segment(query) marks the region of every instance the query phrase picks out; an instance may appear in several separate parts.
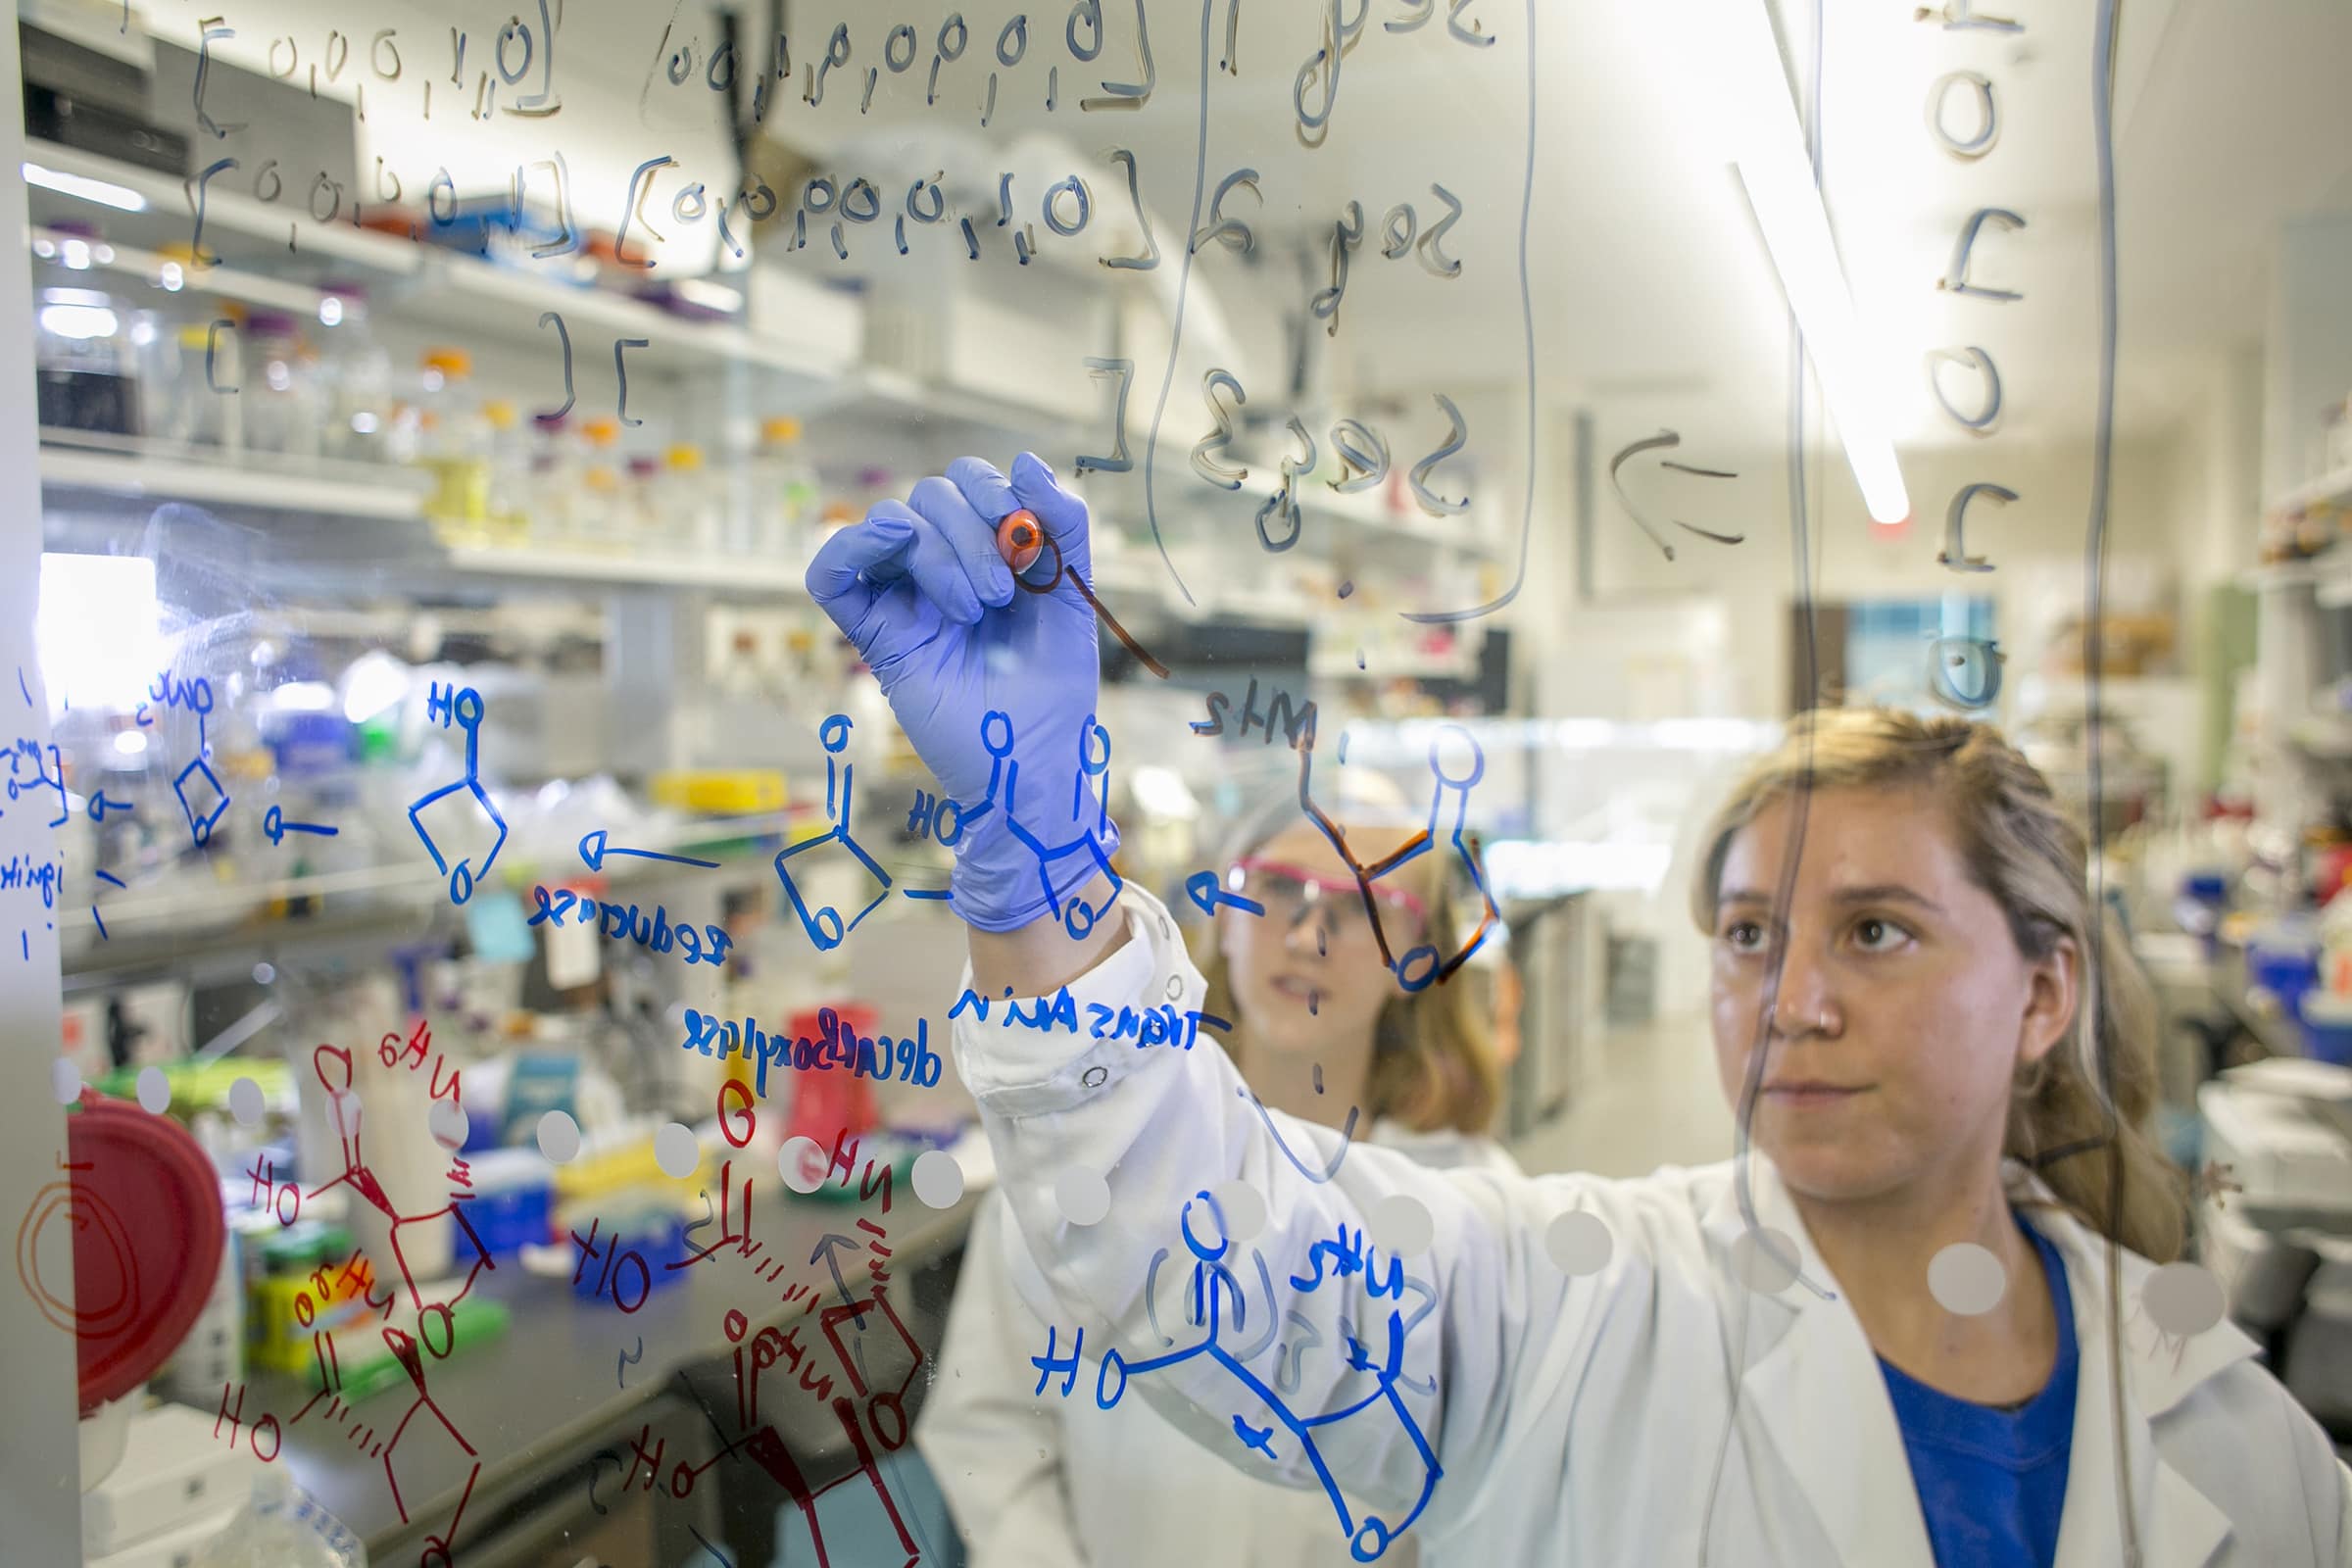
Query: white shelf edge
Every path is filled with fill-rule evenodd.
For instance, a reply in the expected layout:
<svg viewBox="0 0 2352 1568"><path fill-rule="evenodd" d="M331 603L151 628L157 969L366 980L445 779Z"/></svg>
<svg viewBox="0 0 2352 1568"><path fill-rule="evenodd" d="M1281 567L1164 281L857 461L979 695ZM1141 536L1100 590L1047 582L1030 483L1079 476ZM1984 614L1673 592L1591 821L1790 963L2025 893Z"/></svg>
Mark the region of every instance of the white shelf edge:
<svg viewBox="0 0 2352 1568"><path fill-rule="evenodd" d="M2277 514L2324 502L2352 504L2352 467L2339 467L2283 492L2270 501L2265 510L2267 514Z"/></svg>
<svg viewBox="0 0 2352 1568"><path fill-rule="evenodd" d="M481 546L449 546L445 552L446 563L451 569L478 574L608 582L657 583L671 586L699 586L742 590L793 591L803 587L804 571L738 558L648 557Z"/></svg>
<svg viewBox="0 0 2352 1568"><path fill-rule="evenodd" d="M422 492L401 486L406 472L388 473L381 485L338 477L290 473L241 466L216 465L140 453L121 453L44 444L38 456L43 485L81 488L169 499L256 506L274 511L310 512L384 520L411 520L422 515Z"/></svg>

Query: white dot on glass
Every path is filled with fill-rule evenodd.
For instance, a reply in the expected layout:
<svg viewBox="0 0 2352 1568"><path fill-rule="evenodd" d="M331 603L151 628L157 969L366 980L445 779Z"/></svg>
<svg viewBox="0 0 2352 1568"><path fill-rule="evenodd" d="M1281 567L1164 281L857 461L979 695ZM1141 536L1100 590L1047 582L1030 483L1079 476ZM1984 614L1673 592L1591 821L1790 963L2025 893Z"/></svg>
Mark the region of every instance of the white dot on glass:
<svg viewBox="0 0 2352 1568"><path fill-rule="evenodd" d="M1054 1185L1055 1200L1060 1212L1072 1224L1084 1227L1099 1223L1108 1211L1109 1198L1107 1183L1101 1174L1081 1167L1069 1167L1058 1173Z"/></svg>
<svg viewBox="0 0 2352 1568"><path fill-rule="evenodd" d="M1419 1254L1427 1250L1434 1239L1434 1219L1426 1205L1410 1194L1389 1195L1375 1203L1366 1215L1367 1234L1372 1243L1396 1257Z"/></svg>
<svg viewBox="0 0 2352 1568"><path fill-rule="evenodd" d="M469 1119L462 1106L446 1100L435 1100L428 1113L428 1129L432 1137L446 1149L455 1150L462 1148L469 1134Z"/></svg>
<svg viewBox="0 0 2352 1568"><path fill-rule="evenodd" d="M1262 1233L1268 1216L1265 1200L1258 1192L1245 1181L1234 1179L1217 1185L1210 1193L1222 1218L1225 1237L1234 1242L1249 1242Z"/></svg>
<svg viewBox="0 0 2352 1568"><path fill-rule="evenodd" d="M2185 1337L2199 1334L2221 1322L2226 1302L2221 1285L2209 1271L2195 1263L2182 1261L2162 1265L2151 1274L2142 1289L2142 1301L2151 1319L2167 1334Z"/></svg>
<svg viewBox="0 0 2352 1568"><path fill-rule="evenodd" d="M827 1166L825 1152L814 1140L805 1136L796 1136L785 1141L779 1149L778 1162L781 1178L792 1191L805 1195L813 1193L822 1185Z"/></svg>
<svg viewBox="0 0 2352 1568"><path fill-rule="evenodd" d="M1796 1280L1798 1251L1794 1239L1776 1228L1746 1231L1734 1241L1732 1251L1732 1266L1736 1279L1760 1294L1777 1295Z"/></svg>
<svg viewBox="0 0 2352 1568"><path fill-rule="evenodd" d="M700 1148L692 1130L679 1123L671 1122L661 1128L655 1136L655 1154L657 1165L666 1175L674 1179L683 1179L692 1174L700 1162Z"/></svg>
<svg viewBox="0 0 2352 1568"><path fill-rule="evenodd" d="M83 1082L79 1068L72 1061L61 1057L52 1062L52 1088L54 1097L61 1104L74 1102L82 1092Z"/></svg>
<svg viewBox="0 0 2352 1568"><path fill-rule="evenodd" d="M260 1121L265 1111L265 1097L258 1083L250 1077L240 1077L232 1083L227 1097L230 1111L240 1126L251 1127Z"/></svg>
<svg viewBox="0 0 2352 1568"><path fill-rule="evenodd" d="M1585 1210L1571 1210L1555 1217L1545 1230L1544 1249L1554 1265L1570 1277L1582 1277L1598 1273L1605 1267L1613 1252L1613 1242L1605 1223L1596 1215Z"/></svg>
<svg viewBox="0 0 2352 1568"><path fill-rule="evenodd" d="M945 1151L934 1149L921 1153L912 1164L911 1183L918 1200L931 1208L944 1209L953 1206L961 1199L965 1186L964 1173L954 1155Z"/></svg>
<svg viewBox="0 0 2352 1568"><path fill-rule="evenodd" d="M1931 1260L1927 1280L1933 1298L1948 1311L1961 1316L1977 1316L1989 1311L2002 1300L2006 1288L2006 1274L2001 1262L1989 1250L1973 1243L1957 1243L1939 1250Z"/></svg>
<svg viewBox="0 0 2352 1568"><path fill-rule="evenodd" d="M172 1096L168 1079L160 1067L150 1065L140 1072L136 1081L136 1093L138 1102L142 1107L152 1113L161 1114L170 1106Z"/></svg>
<svg viewBox="0 0 2352 1568"><path fill-rule="evenodd" d="M551 1109L543 1114L537 1123L536 1138L541 1153L553 1163L565 1165L578 1154L581 1143L580 1129L571 1115L561 1109Z"/></svg>

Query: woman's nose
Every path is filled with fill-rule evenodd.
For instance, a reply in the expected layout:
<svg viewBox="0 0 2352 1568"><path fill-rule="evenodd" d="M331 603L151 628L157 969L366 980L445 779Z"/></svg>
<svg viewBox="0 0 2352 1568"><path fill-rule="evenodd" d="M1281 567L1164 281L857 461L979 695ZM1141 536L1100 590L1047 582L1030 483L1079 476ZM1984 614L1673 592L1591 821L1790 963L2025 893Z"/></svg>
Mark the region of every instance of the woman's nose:
<svg viewBox="0 0 2352 1568"><path fill-rule="evenodd" d="M1835 1035L1842 1025L1829 974L1820 962L1793 945L1787 952L1778 978L1772 1013L1773 1032L1787 1039L1812 1034Z"/></svg>
<svg viewBox="0 0 2352 1568"><path fill-rule="evenodd" d="M1295 953L1313 952L1318 957L1327 956L1331 917L1320 900L1305 902L1292 917L1284 936L1285 947Z"/></svg>

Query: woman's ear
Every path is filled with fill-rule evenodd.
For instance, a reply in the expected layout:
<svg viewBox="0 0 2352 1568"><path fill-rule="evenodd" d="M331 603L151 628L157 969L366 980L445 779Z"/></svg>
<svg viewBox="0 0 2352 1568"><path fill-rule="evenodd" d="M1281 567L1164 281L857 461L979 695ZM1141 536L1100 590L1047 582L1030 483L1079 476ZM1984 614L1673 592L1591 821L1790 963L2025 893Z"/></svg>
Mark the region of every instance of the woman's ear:
<svg viewBox="0 0 2352 1568"><path fill-rule="evenodd" d="M2050 953L2029 964L2026 1004L2019 1043L2020 1064L2037 1063L2063 1041L2077 1018L2082 988L2082 953L2072 937L2062 935L2053 942Z"/></svg>

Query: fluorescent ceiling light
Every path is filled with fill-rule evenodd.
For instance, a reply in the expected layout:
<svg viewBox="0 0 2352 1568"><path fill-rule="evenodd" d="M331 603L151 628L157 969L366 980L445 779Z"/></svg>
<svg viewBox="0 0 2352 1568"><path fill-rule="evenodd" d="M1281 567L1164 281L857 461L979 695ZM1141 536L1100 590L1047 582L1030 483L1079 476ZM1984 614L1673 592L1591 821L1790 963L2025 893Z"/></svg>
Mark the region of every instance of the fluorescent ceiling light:
<svg viewBox="0 0 2352 1568"><path fill-rule="evenodd" d="M1866 340L1833 240L1819 187L1815 183L1765 0L1721 0L1721 84L1736 138L1735 161L1841 439L1872 520L1892 526L1908 520L1911 508L1885 416L1889 394Z"/></svg>
<svg viewBox="0 0 2352 1568"><path fill-rule="evenodd" d="M66 172L53 171L26 161L22 167L23 177L29 183L66 195L135 213L146 211L148 201L137 192L122 185Z"/></svg>

